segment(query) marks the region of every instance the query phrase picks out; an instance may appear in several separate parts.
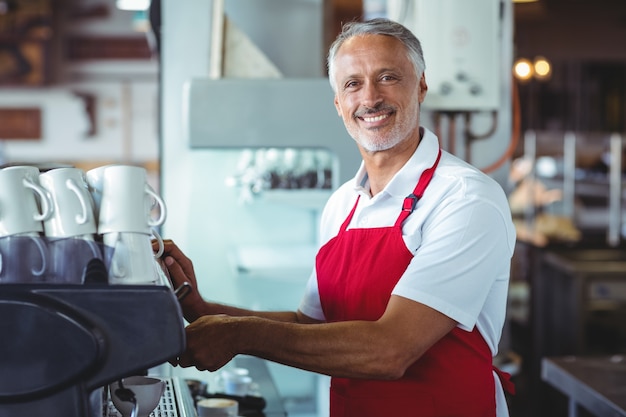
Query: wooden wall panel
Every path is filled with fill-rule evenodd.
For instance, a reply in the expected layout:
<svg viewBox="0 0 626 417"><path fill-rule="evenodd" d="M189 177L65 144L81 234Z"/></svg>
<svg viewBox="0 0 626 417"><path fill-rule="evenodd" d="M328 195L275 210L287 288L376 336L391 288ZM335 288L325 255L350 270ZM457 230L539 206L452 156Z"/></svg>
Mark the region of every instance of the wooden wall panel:
<svg viewBox="0 0 626 417"><path fill-rule="evenodd" d="M66 40L66 58L71 61L86 60L129 59L150 59L152 55L147 39L144 37L71 37Z"/></svg>
<svg viewBox="0 0 626 417"><path fill-rule="evenodd" d="M340 33L342 25L347 22L355 20L362 20L363 14L363 4L362 0L324 0L324 40L325 52L326 52L338 34Z"/></svg>
<svg viewBox="0 0 626 417"><path fill-rule="evenodd" d="M40 108L0 108L0 140L20 139L39 140L42 138L42 112Z"/></svg>

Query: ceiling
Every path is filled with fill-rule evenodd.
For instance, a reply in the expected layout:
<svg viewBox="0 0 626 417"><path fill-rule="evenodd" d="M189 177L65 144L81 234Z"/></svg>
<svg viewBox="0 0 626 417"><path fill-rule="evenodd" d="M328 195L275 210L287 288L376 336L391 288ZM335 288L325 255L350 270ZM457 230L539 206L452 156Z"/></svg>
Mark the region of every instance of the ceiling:
<svg viewBox="0 0 626 417"><path fill-rule="evenodd" d="M556 20L565 18L584 17L591 19L595 19L601 17L609 19L611 23L615 22L621 24L626 25L626 1L622 0L539 0L539 1L528 3L515 3L515 15L516 21L535 20Z"/></svg>
<svg viewBox="0 0 626 417"><path fill-rule="evenodd" d="M545 55L557 59L591 59L626 60L626 50L623 46L623 41L626 37L626 0L541 0L533 3L519 3L515 5L515 40L516 54L522 56Z"/></svg>

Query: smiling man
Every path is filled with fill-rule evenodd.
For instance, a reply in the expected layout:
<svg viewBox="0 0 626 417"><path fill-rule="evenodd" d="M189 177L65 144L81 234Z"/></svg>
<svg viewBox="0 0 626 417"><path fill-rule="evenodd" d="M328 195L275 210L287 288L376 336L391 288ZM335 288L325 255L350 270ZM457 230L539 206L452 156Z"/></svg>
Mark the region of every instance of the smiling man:
<svg viewBox="0 0 626 417"><path fill-rule="evenodd" d="M324 209L320 223L320 248L298 312L259 312L205 301L198 292L192 263L171 240L165 243L165 262L176 287L189 280L195 290L182 301L187 321L187 351L177 360L179 365L215 370L228 363L236 354L247 354L331 376L331 417L377 417L390 415L435 416L508 416L503 387L511 389L508 378L492 366L504 322L511 258L516 237L505 194L496 182L465 162L440 149L436 135L420 126L420 107L427 93L421 44L408 29L387 19L348 23L330 49L328 59L329 79L335 94L334 104L364 160L356 176L333 193Z"/></svg>

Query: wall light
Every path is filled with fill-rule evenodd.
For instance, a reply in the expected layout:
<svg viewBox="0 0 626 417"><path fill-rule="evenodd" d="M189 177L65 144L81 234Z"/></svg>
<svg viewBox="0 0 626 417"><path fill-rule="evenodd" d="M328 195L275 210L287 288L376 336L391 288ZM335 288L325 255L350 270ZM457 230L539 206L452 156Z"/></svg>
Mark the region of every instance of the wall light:
<svg viewBox="0 0 626 417"><path fill-rule="evenodd" d="M533 77L534 69L532 64L529 60L524 58L519 58L515 63L513 68L515 77L522 81L526 81Z"/></svg>
<svg viewBox="0 0 626 417"><path fill-rule="evenodd" d="M534 78L540 81L548 80L551 77L552 71L551 63L546 58L541 56L536 56L533 62L525 58L520 58L515 61L513 68L514 76L521 81L527 81Z"/></svg>
<svg viewBox="0 0 626 417"><path fill-rule="evenodd" d="M539 56L535 58L533 66L535 75L534 75L537 79L541 80L545 80L550 78L552 71L551 65L549 61L543 57Z"/></svg>

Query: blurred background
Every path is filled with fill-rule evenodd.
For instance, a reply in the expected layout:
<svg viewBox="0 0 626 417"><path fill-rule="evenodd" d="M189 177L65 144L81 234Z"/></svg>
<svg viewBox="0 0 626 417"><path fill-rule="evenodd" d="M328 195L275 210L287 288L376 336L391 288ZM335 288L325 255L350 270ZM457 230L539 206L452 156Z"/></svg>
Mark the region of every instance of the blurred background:
<svg viewBox="0 0 626 417"><path fill-rule="evenodd" d="M514 374L519 394L509 400L513 417L567 415L567 397L540 378L541 359L548 356L622 354L626 349L626 257L624 253L623 139L626 116L626 0L544 0L517 2L503 0L161 0L135 2L118 0L0 0L0 164L31 163L64 163L86 169L110 163L143 165L168 205L169 215L161 233L177 242L194 261L203 293L208 297L253 308L295 309L315 259L318 215L331 191L354 174L361 160L334 109L325 71L326 50L345 21L383 16L405 23L423 42L429 93L423 108L422 123L439 134L441 146L493 176L507 191L518 229L518 246L513 265L509 312L498 361ZM327 378L273 364L269 365L289 415L323 416Z"/></svg>

